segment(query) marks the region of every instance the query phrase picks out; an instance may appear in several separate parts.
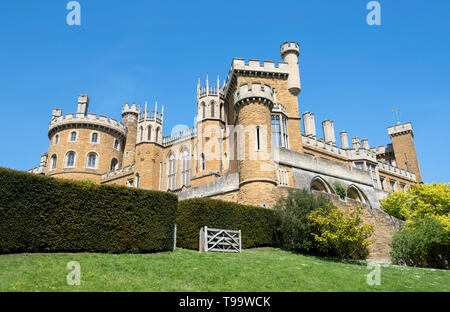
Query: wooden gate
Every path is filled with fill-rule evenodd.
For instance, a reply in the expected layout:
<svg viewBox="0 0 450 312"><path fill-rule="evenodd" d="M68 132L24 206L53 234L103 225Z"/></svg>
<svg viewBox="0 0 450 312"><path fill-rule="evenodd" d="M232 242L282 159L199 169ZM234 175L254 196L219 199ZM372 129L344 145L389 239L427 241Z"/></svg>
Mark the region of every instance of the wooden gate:
<svg viewBox="0 0 450 312"><path fill-rule="evenodd" d="M206 226L200 229L199 249L200 253L202 251L209 252L207 251L224 252L241 252L242 241L241 240L241 231L230 230L209 228Z"/></svg>

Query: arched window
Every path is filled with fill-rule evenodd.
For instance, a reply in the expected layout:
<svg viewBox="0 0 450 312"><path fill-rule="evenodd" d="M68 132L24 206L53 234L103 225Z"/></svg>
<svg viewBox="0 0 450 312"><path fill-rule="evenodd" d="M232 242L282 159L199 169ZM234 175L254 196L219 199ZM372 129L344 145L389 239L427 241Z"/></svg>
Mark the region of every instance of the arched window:
<svg viewBox="0 0 450 312"><path fill-rule="evenodd" d="M55 137L54 142L54 143L56 146L59 142L59 135L58 133Z"/></svg>
<svg viewBox="0 0 450 312"><path fill-rule="evenodd" d="M147 131L147 140L150 141L151 141L151 137L152 127L150 126L148 126Z"/></svg>
<svg viewBox="0 0 450 312"><path fill-rule="evenodd" d="M73 152L69 152L66 157L66 167L74 167L75 165L75 153Z"/></svg>
<svg viewBox="0 0 450 312"><path fill-rule="evenodd" d="M117 169L118 161L116 158L113 158L111 161L110 167L110 171L115 171Z"/></svg>
<svg viewBox="0 0 450 312"><path fill-rule="evenodd" d="M202 152L201 157L201 171L205 171L206 167L206 161L205 156Z"/></svg>
<svg viewBox="0 0 450 312"><path fill-rule="evenodd" d="M215 116L214 117L215 113L215 103L213 100L210 104L211 108L211 118L214 118Z"/></svg>
<svg viewBox="0 0 450 312"><path fill-rule="evenodd" d="M222 102L220 105L219 116L219 117L222 121L223 117L223 108L224 106Z"/></svg>
<svg viewBox="0 0 450 312"><path fill-rule="evenodd" d="M119 141L116 139L115 138L114 145L114 149L119 150Z"/></svg>
<svg viewBox="0 0 450 312"><path fill-rule="evenodd" d="M136 174L136 182L135 187L138 188L139 188L140 184L140 175L138 174Z"/></svg>
<svg viewBox="0 0 450 312"><path fill-rule="evenodd" d="M168 189L171 190L175 189L176 185L175 183L176 181L176 161L175 156L172 152L169 157L168 177Z"/></svg>
<svg viewBox="0 0 450 312"><path fill-rule="evenodd" d="M189 151L188 149L184 149L182 159L182 184L188 186L190 183L190 162Z"/></svg>
<svg viewBox="0 0 450 312"><path fill-rule="evenodd" d="M204 102L201 103L202 114L202 118L205 119L206 117L206 107Z"/></svg>
<svg viewBox="0 0 450 312"><path fill-rule="evenodd" d="M88 155L88 159L87 166L89 168L96 168L97 166L97 154L93 153L89 153Z"/></svg>
<svg viewBox="0 0 450 312"><path fill-rule="evenodd" d="M71 132L70 136L70 140L71 142L75 142L77 139L77 132L73 131L74 132Z"/></svg>
<svg viewBox="0 0 450 312"><path fill-rule="evenodd" d="M92 143L98 143L98 133L92 133L91 140Z"/></svg>
<svg viewBox="0 0 450 312"><path fill-rule="evenodd" d="M160 129L159 126L156 130L155 137L155 142L159 142Z"/></svg>
<svg viewBox="0 0 450 312"><path fill-rule="evenodd" d="M310 189L312 190L310 191L315 191L328 193L332 193L329 187L325 181L322 178L318 177L312 181Z"/></svg>
<svg viewBox="0 0 450 312"><path fill-rule="evenodd" d="M144 141L143 140L144 131L142 125L139 129L139 134L140 142Z"/></svg>
<svg viewBox="0 0 450 312"><path fill-rule="evenodd" d="M54 154L51 158L51 167L52 171L54 169L56 169L57 161L57 156L55 155Z"/></svg>

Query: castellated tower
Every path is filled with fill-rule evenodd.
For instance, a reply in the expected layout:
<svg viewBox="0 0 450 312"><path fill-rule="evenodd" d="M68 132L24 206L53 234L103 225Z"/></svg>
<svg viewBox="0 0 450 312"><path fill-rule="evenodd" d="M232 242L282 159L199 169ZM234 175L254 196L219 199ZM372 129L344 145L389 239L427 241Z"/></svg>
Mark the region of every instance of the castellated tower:
<svg viewBox="0 0 450 312"><path fill-rule="evenodd" d="M122 161L122 149L126 134L125 126L114 119L109 119L105 116L88 113L89 99L88 95L80 95L78 99L77 114L70 113L64 116L59 108L53 110L48 132L48 136L50 140L50 145L48 153L48 161L46 171L46 175L62 178L78 180L85 179L89 179L95 182L100 182L101 174L119 168Z"/></svg>
<svg viewBox="0 0 450 312"><path fill-rule="evenodd" d="M404 124L399 123L395 126L388 127L388 133L391 139L395 157L396 165L400 168L412 172L416 175L416 182L423 183L420 170L417 156L414 141L414 134L411 122L408 122Z"/></svg>
<svg viewBox="0 0 450 312"><path fill-rule="evenodd" d="M196 175L192 179L192 185L194 186L213 181L215 177L222 175L224 166L223 159L223 151L225 150L223 138L225 126L224 97L223 90L220 86L219 76L215 85L209 83L208 75L206 75L206 85L201 86L200 79L198 80L197 91L197 117L196 124L198 137L197 145L195 149L196 154L194 159L196 159L195 168Z"/></svg>
<svg viewBox="0 0 450 312"><path fill-rule="evenodd" d="M160 183L160 176L164 173L162 172L163 156L162 136L164 113L164 107L160 114L157 110L157 105L155 102L155 107L153 111L148 111L146 102L144 109L144 112L140 112L138 118L135 156L135 186L140 188L147 189L158 190L161 188Z"/></svg>
<svg viewBox="0 0 450 312"><path fill-rule="evenodd" d="M238 197L240 202L251 205L264 206L268 207L273 205L273 191L277 184L275 177L275 166L273 160L271 133L271 111L274 104L274 90L269 86L253 82L251 86L246 83L240 85L234 93L234 106L237 113L237 117L239 126L238 132L239 140L238 154L239 166L239 183L240 189Z"/></svg>
<svg viewBox="0 0 450 312"><path fill-rule="evenodd" d="M127 102L126 104L122 106L122 117L123 123L127 130L127 134L124 146L123 159L122 167L133 165L135 162L135 149L136 145L137 131L138 117L141 109L134 103L130 106Z"/></svg>

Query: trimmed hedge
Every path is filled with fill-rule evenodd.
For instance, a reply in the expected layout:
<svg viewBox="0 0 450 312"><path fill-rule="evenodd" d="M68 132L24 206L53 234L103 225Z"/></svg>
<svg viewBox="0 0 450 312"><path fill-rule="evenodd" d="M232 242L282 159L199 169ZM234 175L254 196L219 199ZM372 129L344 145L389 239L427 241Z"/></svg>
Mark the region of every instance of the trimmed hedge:
<svg viewBox="0 0 450 312"><path fill-rule="evenodd" d="M170 250L173 246L173 227L175 222L177 205L177 196L168 193L142 190L117 186L108 186L57 179L0 168L0 253L35 252L107 252L112 253L135 252L150 252Z"/></svg>
<svg viewBox="0 0 450 312"><path fill-rule="evenodd" d="M275 226L275 219L274 211L267 209L258 207L241 205L236 203L206 198L195 198L178 202L177 225L177 246L188 249L198 250L199 246L199 232L201 227L206 226L213 228L217 228L233 230L241 230L243 248L248 248L266 246L275 246L274 234Z"/></svg>

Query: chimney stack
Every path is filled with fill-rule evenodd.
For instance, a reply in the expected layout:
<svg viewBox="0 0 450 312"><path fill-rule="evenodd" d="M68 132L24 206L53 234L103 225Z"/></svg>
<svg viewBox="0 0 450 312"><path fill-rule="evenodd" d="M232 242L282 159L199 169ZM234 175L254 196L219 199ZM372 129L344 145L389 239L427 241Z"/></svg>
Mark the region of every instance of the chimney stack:
<svg viewBox="0 0 450 312"><path fill-rule="evenodd" d="M360 147L360 142L359 137L352 137L352 142L354 150L355 149L360 149L361 145Z"/></svg>
<svg viewBox="0 0 450 312"><path fill-rule="evenodd" d="M336 143L334 127L334 125L333 121L329 120L324 120L322 123L324 138L324 139L327 144L331 144L335 145Z"/></svg>
<svg viewBox="0 0 450 312"><path fill-rule="evenodd" d="M89 103L89 97L86 95L80 95L78 98L78 102L77 117L82 117L87 115Z"/></svg>
<svg viewBox="0 0 450 312"><path fill-rule="evenodd" d="M303 120L305 135L309 137L314 138L316 137L316 130L315 125L314 114L307 111L303 114Z"/></svg>
<svg viewBox="0 0 450 312"><path fill-rule="evenodd" d="M368 150L370 149L369 142L367 138L365 138L360 141L362 141L362 145L364 149Z"/></svg>
<svg viewBox="0 0 450 312"><path fill-rule="evenodd" d="M347 132L344 130L340 132L341 144L342 148L347 149L349 148L349 144Z"/></svg>

